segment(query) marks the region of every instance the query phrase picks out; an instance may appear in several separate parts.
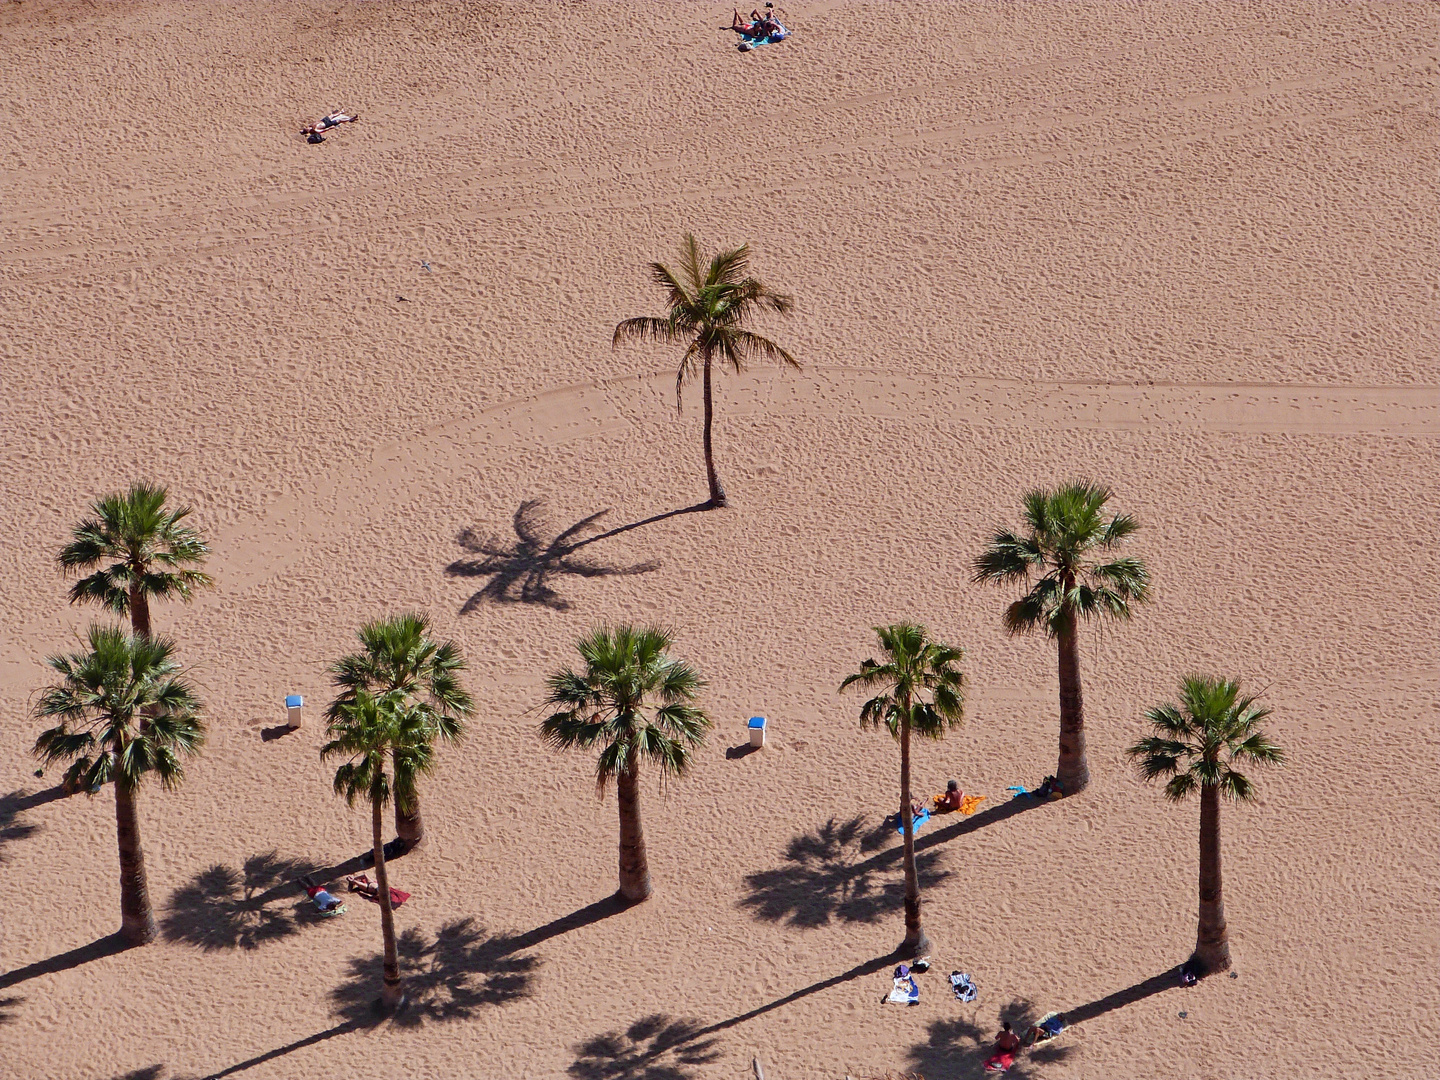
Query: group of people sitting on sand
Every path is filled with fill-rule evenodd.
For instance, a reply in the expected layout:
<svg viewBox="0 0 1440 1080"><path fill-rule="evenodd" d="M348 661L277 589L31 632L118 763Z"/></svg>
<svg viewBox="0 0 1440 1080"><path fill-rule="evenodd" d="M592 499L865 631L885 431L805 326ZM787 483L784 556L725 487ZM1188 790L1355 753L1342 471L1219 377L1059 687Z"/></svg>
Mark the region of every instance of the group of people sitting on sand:
<svg viewBox="0 0 1440 1080"><path fill-rule="evenodd" d="M957 812L970 813L985 796L968 796L960 789L957 781L952 779L948 783L945 791L934 796L928 801L912 797L910 805L912 820L916 820L928 815ZM898 826L901 820L901 813L897 812L889 821Z"/></svg>
<svg viewBox="0 0 1440 1080"><path fill-rule="evenodd" d="M764 15L753 9L748 20L742 19L738 9L734 9L734 15L730 28L745 37L759 39L778 34L783 31L782 25L774 15L773 3L767 3Z"/></svg>

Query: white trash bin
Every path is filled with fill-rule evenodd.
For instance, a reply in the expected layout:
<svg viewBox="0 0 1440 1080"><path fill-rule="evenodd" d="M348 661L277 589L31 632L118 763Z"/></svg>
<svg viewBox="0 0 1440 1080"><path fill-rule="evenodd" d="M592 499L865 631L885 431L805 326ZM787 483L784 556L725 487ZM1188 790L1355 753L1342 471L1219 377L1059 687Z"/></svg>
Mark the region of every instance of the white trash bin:
<svg viewBox="0 0 1440 1080"><path fill-rule="evenodd" d="M303 697L299 695L288 695L285 700L285 704L287 712L287 725L293 729L300 728L302 724Z"/></svg>
<svg viewBox="0 0 1440 1080"><path fill-rule="evenodd" d="M754 748L763 748L765 744L767 721L762 715L749 718L748 725L750 746Z"/></svg>

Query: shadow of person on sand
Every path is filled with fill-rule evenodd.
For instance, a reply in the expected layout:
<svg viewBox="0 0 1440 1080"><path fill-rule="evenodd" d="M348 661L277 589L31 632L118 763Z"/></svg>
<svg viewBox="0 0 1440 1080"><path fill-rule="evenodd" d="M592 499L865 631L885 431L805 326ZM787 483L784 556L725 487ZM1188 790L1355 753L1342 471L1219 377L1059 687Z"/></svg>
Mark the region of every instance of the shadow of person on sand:
<svg viewBox="0 0 1440 1080"><path fill-rule="evenodd" d="M929 1025L927 1041L911 1047L907 1055L907 1065L929 1080L974 1080L993 1075L985 1072L983 1064L992 1053L999 1028L987 1029L978 1024L973 1010L970 1016L936 1020ZM1077 1049L1073 1043L1051 1043L1019 1051L1005 1077L1020 1080L1034 1080L1036 1068L1067 1061ZM1000 1012L1000 1020L1009 1022L1017 1035L1023 1036L1040 1017L1040 1011L1030 1000L1013 999Z"/></svg>
<svg viewBox="0 0 1440 1080"><path fill-rule="evenodd" d="M574 1047L578 1056L566 1071L581 1080L687 1080L698 1075L694 1069L718 1060L717 1039L702 1037L703 1023L693 1019L676 1019L656 1013L636 1021L623 1031L614 1031L593 1037Z"/></svg>
<svg viewBox="0 0 1440 1080"><path fill-rule="evenodd" d="M264 943L285 938L301 929L297 917L305 908L304 893L297 880L320 869L312 861L281 856L274 850L247 858L240 871L220 863L200 872L172 895L160 926L164 937L170 941L198 946L207 951L234 949L254 950Z"/></svg>
<svg viewBox="0 0 1440 1080"><path fill-rule="evenodd" d="M406 1001L392 1021L399 1027L416 1027L427 1021L469 1020L483 1007L501 1005L531 994L534 971L541 961L536 956L516 951L513 936L491 936L474 919L469 917L446 922L433 937L415 927L407 928L398 938L397 945ZM373 1017L381 989L383 951L348 961L348 977L332 994L342 1018L358 1023Z"/></svg>
<svg viewBox="0 0 1440 1080"><path fill-rule="evenodd" d="M904 881L892 872L900 866L899 858L862 858L862 841L866 832L865 817L859 816L842 823L832 818L814 830L792 837L785 850L786 864L775 869L751 873L744 878L748 894L738 902L741 907L751 910L757 919L767 922L785 922L794 927L811 928L829 925L832 921L872 923L903 905ZM917 855L916 863L921 889L934 888L952 875L939 867L942 851Z"/></svg>
<svg viewBox="0 0 1440 1080"><path fill-rule="evenodd" d="M606 566L577 555L580 549L597 541L646 523L642 521L587 537L586 533L599 532L598 520L610 511L597 511L553 536L542 520L539 500L522 501L511 522L516 538L514 544L466 527L457 537L457 543L472 556L452 562L445 570L446 576L468 578L489 577L489 581L466 601L459 613L468 615L486 601L501 604L534 604L565 612L572 606L556 590L553 583L559 576L568 575L588 578L645 574L660 568L658 563L647 562L625 567ZM671 512L648 520L653 521L689 510Z"/></svg>

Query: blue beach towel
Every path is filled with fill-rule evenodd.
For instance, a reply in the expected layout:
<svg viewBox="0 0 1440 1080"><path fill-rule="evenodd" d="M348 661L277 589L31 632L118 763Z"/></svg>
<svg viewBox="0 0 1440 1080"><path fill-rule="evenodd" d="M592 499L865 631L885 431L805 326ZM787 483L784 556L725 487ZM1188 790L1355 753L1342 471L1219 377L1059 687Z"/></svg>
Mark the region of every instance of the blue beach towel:
<svg viewBox="0 0 1440 1080"><path fill-rule="evenodd" d="M918 815L914 816L913 821L914 831L918 833L921 827L930 820L930 812L927 807ZM896 830L898 834L903 835L903 819L898 822Z"/></svg>
<svg viewBox="0 0 1440 1080"><path fill-rule="evenodd" d="M779 30L772 34L761 37L754 37L743 35L737 45L738 50L742 52L752 51L762 45L784 41L790 36L789 30L781 24Z"/></svg>

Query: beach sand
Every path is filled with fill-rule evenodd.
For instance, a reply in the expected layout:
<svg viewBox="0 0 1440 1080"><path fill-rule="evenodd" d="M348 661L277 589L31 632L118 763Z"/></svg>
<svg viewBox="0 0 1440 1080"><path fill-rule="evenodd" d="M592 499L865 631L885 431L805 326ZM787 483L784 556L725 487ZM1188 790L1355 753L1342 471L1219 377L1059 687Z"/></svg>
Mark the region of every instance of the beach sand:
<svg viewBox="0 0 1440 1080"><path fill-rule="evenodd" d="M1064 1010L1084 1017L1047 1056L1021 1061L1032 1077L1440 1076L1437 630L1437 21L1430 3L1160 3L789 5L792 40L740 56L717 4L25 3L0 6L0 535L0 875L0 1072L15 1079L400 1077L741 1078L758 1056L769 1080L919 1071L929 1080L974 1077L1001 1018ZM161 942L119 954L104 947L120 918L112 799L51 798L58 769L33 777L31 706L51 655L101 612L70 607L52 558L93 499L144 476L166 484L213 543L214 591L154 609L207 700L211 740L178 793L146 788L140 817ZM380 920L358 897L341 920L314 921L288 882L300 865L335 866L369 846L369 815L335 797L318 756L328 663L369 617L417 607L465 648L478 715L421 789L431 843L391 866L415 1004L394 1023L360 1023L379 983ZM1129 624L1084 630L1081 649L1093 784L1078 798L1014 813L1004 789L1054 772L1058 711L1054 646L1002 632L1007 591L969 583L969 562L1029 486L1101 480L1144 526L1131 546L1152 568L1155 599ZM595 798L592 758L552 755L536 739L544 680L591 625L620 619L663 622L706 676L715 732L686 780L642 785L655 898L615 911L616 803ZM1258 775L1259 802L1222 813L1225 895L1237 975L1183 990L1160 980L1194 945L1198 804L1168 805L1122 758L1142 719L1192 669L1235 676L1263 695L1290 766ZM661 308L645 263L673 257L687 229L709 247L751 242L756 273L797 297L796 315L761 325L805 365L717 379L717 461L732 507L665 517L558 557L554 538L590 514L603 532L702 501L699 394L674 409L675 349L609 344L617 320ZM917 786L986 794L980 814L920 833L925 923L937 947L918 1008L880 1007L903 924L898 840L878 825L898 800L898 751L835 688L874 648L874 623L914 618L966 651L967 725L914 751ZM362 117L314 146L296 133L335 106ZM463 530L503 574L455 576ZM772 725L762 753L726 756L758 712ZM306 696L306 726L275 738L286 693ZM953 968L974 974L980 999L962 1007L944 983Z"/></svg>

